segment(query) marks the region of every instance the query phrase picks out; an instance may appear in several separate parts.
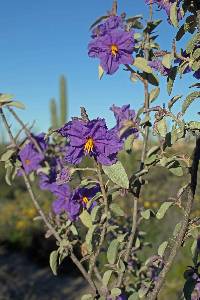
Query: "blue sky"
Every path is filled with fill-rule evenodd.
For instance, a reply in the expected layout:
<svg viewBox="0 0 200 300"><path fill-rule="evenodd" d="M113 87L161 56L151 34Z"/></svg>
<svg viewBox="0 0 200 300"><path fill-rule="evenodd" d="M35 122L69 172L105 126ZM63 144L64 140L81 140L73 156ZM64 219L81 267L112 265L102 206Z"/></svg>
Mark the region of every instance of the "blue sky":
<svg viewBox="0 0 200 300"><path fill-rule="evenodd" d="M90 39L89 26L99 16L104 14L112 5L112 0L88 0L82 1L56 0L29 1L25 0L11 1L2 0L1 5L0 32L0 54L1 70L0 74L1 92L12 94L26 105L26 110L19 113L25 122L37 120L37 130L47 130L50 124L49 101L50 97L59 97L58 81L61 74L65 75L68 83L69 111L70 116L79 115L79 106L85 106L91 118L99 116L107 118L109 125L113 125L114 119L108 108L114 103L118 105L130 103L132 107L136 109L141 106L143 99L143 92L141 84L133 84L129 79L128 73L124 72L122 69L112 76L106 76L99 82L97 71L98 61L87 57L87 45ZM126 11L128 16L142 14L147 17L148 10L143 0L119 0L119 13ZM163 49L168 49L175 30L164 21L160 28L160 41ZM186 86L191 81L187 75L184 84L177 81L173 95L186 93ZM157 103L162 103L169 99L165 91L165 84L163 80L161 86L163 90ZM156 17L166 18L162 12L155 12ZM195 112L194 105L189 112L191 117Z"/></svg>

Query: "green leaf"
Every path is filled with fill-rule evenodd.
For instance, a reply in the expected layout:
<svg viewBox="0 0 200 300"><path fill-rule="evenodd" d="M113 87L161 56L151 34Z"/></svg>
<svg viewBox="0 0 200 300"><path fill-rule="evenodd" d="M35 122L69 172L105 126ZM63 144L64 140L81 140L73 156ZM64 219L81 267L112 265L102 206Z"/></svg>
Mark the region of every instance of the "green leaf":
<svg viewBox="0 0 200 300"><path fill-rule="evenodd" d="M112 181L121 187L128 189L129 187L129 180L125 170L122 164L118 160L118 162L110 166L102 166L102 168L104 172L109 178Z"/></svg>
<svg viewBox="0 0 200 300"><path fill-rule="evenodd" d="M17 101L12 101L8 103L7 106L11 106L21 109L25 109L25 105L21 102Z"/></svg>
<svg viewBox="0 0 200 300"><path fill-rule="evenodd" d="M180 221L179 223L177 223L175 227L173 232L173 236L176 237L181 228L182 224Z"/></svg>
<svg viewBox="0 0 200 300"><path fill-rule="evenodd" d="M139 300L139 296L137 292L133 293L133 294L129 296L128 300Z"/></svg>
<svg viewBox="0 0 200 300"><path fill-rule="evenodd" d="M167 78L167 89L168 95L170 95L173 89L174 81L175 81L178 69L176 66L174 68L173 66L170 70L169 76Z"/></svg>
<svg viewBox="0 0 200 300"><path fill-rule="evenodd" d="M113 288L111 291L111 295L116 297L120 295L121 294L121 290L118 288Z"/></svg>
<svg viewBox="0 0 200 300"><path fill-rule="evenodd" d="M92 223L93 222L98 222L99 216L99 212L102 207L103 206L98 206L100 205L96 206L92 209L91 214Z"/></svg>
<svg viewBox="0 0 200 300"><path fill-rule="evenodd" d="M121 272L125 272L126 268L126 267L123 261L120 259L118 265L118 271Z"/></svg>
<svg viewBox="0 0 200 300"><path fill-rule="evenodd" d="M147 73L152 73L152 70L150 66L148 66L148 62L145 58L141 57L136 57L134 61L133 65L139 69Z"/></svg>
<svg viewBox="0 0 200 300"><path fill-rule="evenodd" d="M164 202L160 207L156 215L156 218L160 220L161 219L164 217L167 211L170 207L171 206L173 205L173 202Z"/></svg>
<svg viewBox="0 0 200 300"><path fill-rule="evenodd" d="M176 102L181 98L182 98L182 95L178 95L176 96L175 96L171 99L170 100L168 103L168 107L170 111L171 109Z"/></svg>
<svg viewBox="0 0 200 300"><path fill-rule="evenodd" d="M13 172L13 166L11 165L7 167L6 170L5 180L8 185L11 186L12 185L11 181Z"/></svg>
<svg viewBox="0 0 200 300"><path fill-rule="evenodd" d="M124 212L120 207L118 204L114 203L113 202L110 206L110 210L117 216L121 217L124 216Z"/></svg>
<svg viewBox="0 0 200 300"><path fill-rule="evenodd" d="M150 218L151 214L151 210L149 209L146 210L141 212L141 216L145 219L148 220Z"/></svg>
<svg viewBox="0 0 200 300"><path fill-rule="evenodd" d="M145 286L143 287L141 287L138 292L139 299L143 299L143 297L147 294L148 290Z"/></svg>
<svg viewBox="0 0 200 300"><path fill-rule="evenodd" d="M107 286L111 277L113 270L107 270L104 274L102 280L104 286Z"/></svg>
<svg viewBox="0 0 200 300"><path fill-rule="evenodd" d="M200 122L198 122L192 121L188 123L188 126L190 130L200 130Z"/></svg>
<svg viewBox="0 0 200 300"><path fill-rule="evenodd" d="M196 92L193 92L187 96L187 97L183 103L182 108L182 113L184 114L188 108L193 102L195 100L199 98L200 98L200 92L198 91L194 91Z"/></svg>
<svg viewBox="0 0 200 300"><path fill-rule="evenodd" d="M186 46L186 51L188 54L192 52L193 52L194 49L197 44L200 40L200 33L196 33L189 41Z"/></svg>
<svg viewBox="0 0 200 300"><path fill-rule="evenodd" d="M86 235L85 240L88 247L89 252L92 252L93 248L92 242L95 231L97 227L97 225L92 225L94 226L90 227Z"/></svg>
<svg viewBox="0 0 200 300"><path fill-rule="evenodd" d="M16 151L17 150L10 149L8 150L2 154L2 157L1 155L0 161L4 161L2 162L8 161L11 157Z"/></svg>
<svg viewBox="0 0 200 300"><path fill-rule="evenodd" d="M147 74L146 78L149 84L150 83L151 85L158 86L159 86L159 79L156 74L152 73L153 74L148 73L150 74Z"/></svg>
<svg viewBox="0 0 200 300"><path fill-rule="evenodd" d="M149 157L154 154L158 152L160 150L160 146L153 146L152 149L151 147L147 153L147 157Z"/></svg>
<svg viewBox="0 0 200 300"><path fill-rule="evenodd" d="M166 120L167 119L163 118L161 120L157 122L157 127L156 125L159 134L162 138L166 138L165 137L167 133L167 127Z"/></svg>
<svg viewBox="0 0 200 300"><path fill-rule="evenodd" d="M74 224L73 223L70 227L70 229L73 235L77 236L78 234L77 228L76 228Z"/></svg>
<svg viewBox="0 0 200 300"><path fill-rule="evenodd" d="M82 296L81 299L82 300L94 300L94 297L90 294L86 294Z"/></svg>
<svg viewBox="0 0 200 300"><path fill-rule="evenodd" d="M193 52L192 56L194 60L195 58L195 60L199 58L200 56L200 48L198 48Z"/></svg>
<svg viewBox="0 0 200 300"><path fill-rule="evenodd" d="M162 257L163 257L165 251L168 245L168 243L169 242L165 241L159 246L158 251L158 255Z"/></svg>
<svg viewBox="0 0 200 300"><path fill-rule="evenodd" d="M131 135L125 140L124 145L124 149L129 152L130 151L131 151L133 147L133 143L135 139L135 135L133 134Z"/></svg>
<svg viewBox="0 0 200 300"><path fill-rule="evenodd" d="M183 174L183 170L181 166L173 167L173 166L169 168L169 171L175 175L175 176L179 176L179 177L183 176L184 172Z"/></svg>
<svg viewBox="0 0 200 300"><path fill-rule="evenodd" d="M170 20L172 24L174 27L178 27L179 26L177 12L177 2L173 3L170 9Z"/></svg>
<svg viewBox="0 0 200 300"><path fill-rule="evenodd" d="M110 244L107 251L107 257L109 264L114 264L116 260L119 246L119 241L116 239L114 239Z"/></svg>
<svg viewBox="0 0 200 300"><path fill-rule="evenodd" d="M146 158L144 162L144 164L148 166L154 164L157 160L157 156L158 155L155 154L151 155L152 156Z"/></svg>
<svg viewBox="0 0 200 300"><path fill-rule="evenodd" d="M1 94L0 92L0 103L2 103L11 102L13 98L13 95L9 94Z"/></svg>
<svg viewBox="0 0 200 300"><path fill-rule="evenodd" d="M98 67L98 76L100 81L101 79L102 78L104 74L104 70L100 64Z"/></svg>
<svg viewBox="0 0 200 300"><path fill-rule="evenodd" d="M192 244L191 248L191 252L192 256L195 256L196 252L195 254L197 247L197 240L195 239Z"/></svg>
<svg viewBox="0 0 200 300"><path fill-rule="evenodd" d="M50 266L54 275L57 275L57 268L58 262L57 264L58 258L58 252L59 251L55 250L51 252L49 260Z"/></svg>
<svg viewBox="0 0 200 300"><path fill-rule="evenodd" d="M157 99L160 93L160 89L161 88L157 87L150 92L149 101L152 102L156 99Z"/></svg>
<svg viewBox="0 0 200 300"><path fill-rule="evenodd" d="M80 218L84 226L88 227L88 228L92 227L92 222L91 215L86 211L88 210L82 210L84 211L80 214Z"/></svg>
<svg viewBox="0 0 200 300"><path fill-rule="evenodd" d="M171 67L171 65L173 58L172 54L168 54L164 55L164 56L162 60L162 64L167 68L170 69Z"/></svg>

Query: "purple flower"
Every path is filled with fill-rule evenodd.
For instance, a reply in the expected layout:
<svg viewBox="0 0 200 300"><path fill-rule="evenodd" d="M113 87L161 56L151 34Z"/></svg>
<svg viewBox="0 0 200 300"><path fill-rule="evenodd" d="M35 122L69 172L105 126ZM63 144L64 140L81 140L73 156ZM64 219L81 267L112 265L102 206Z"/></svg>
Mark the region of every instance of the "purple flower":
<svg viewBox="0 0 200 300"><path fill-rule="evenodd" d="M69 219L73 221L77 220L79 216L83 209L86 209L87 205L87 204L100 190L99 186L96 186L89 189L87 188L77 188L73 193L66 203L65 202L64 208L65 210L68 214ZM95 202L91 205L90 210L97 204Z"/></svg>
<svg viewBox="0 0 200 300"><path fill-rule="evenodd" d="M69 185L66 184L58 186L59 185L54 184L53 186L52 184L52 190L51 188L52 193L56 196L56 201L55 199L52 205L53 210L55 213L56 214L60 214L61 212L66 210L66 206L71 196L71 191Z"/></svg>
<svg viewBox="0 0 200 300"><path fill-rule="evenodd" d="M107 28L105 23L101 23L103 24L100 24L93 29L92 32L92 33L91 37L94 38L105 35L107 32Z"/></svg>
<svg viewBox="0 0 200 300"><path fill-rule="evenodd" d="M56 178L57 174L55 170L56 169L51 169L48 175L47 175L43 173L38 174L40 175L39 185L40 189L45 190L47 190L51 191L55 189L57 185L56 182Z"/></svg>
<svg viewBox="0 0 200 300"><path fill-rule="evenodd" d="M45 134L43 133L38 134L40 135L32 135L34 139L35 139L39 146L41 150L44 150L42 151L46 150L46 149L48 145L48 141L45 140Z"/></svg>
<svg viewBox="0 0 200 300"><path fill-rule="evenodd" d="M123 138L127 138L129 135L134 134L135 134L136 139L138 136L138 124L136 120L136 114L134 110L130 109L130 105L123 105L122 107L118 107L114 105L109 109L112 111L113 111L114 115L115 116L117 125L111 130L115 131L123 140Z"/></svg>
<svg viewBox="0 0 200 300"><path fill-rule="evenodd" d="M96 38L88 44L88 49L89 49L88 53L89 57L98 58L100 59L100 64L106 73L110 75L114 73L118 70L120 64L132 64L133 60L132 54L134 49L134 43L133 33L117 29L109 31L104 35Z"/></svg>
<svg viewBox="0 0 200 300"><path fill-rule="evenodd" d="M41 167L40 164L44 158L43 154L39 153L34 149L32 144L31 143L27 143L19 152L19 157L21 161L26 174L28 174L36 170ZM21 175L21 172L19 172L19 175Z"/></svg>
<svg viewBox="0 0 200 300"><path fill-rule="evenodd" d="M95 119L87 122L80 120L74 120L66 124L61 128L57 131L63 136L69 138L69 144L65 158L67 162L72 164L76 164L80 163L82 159L85 155L89 155L93 157L100 163L104 165L110 165L116 162L116 156L118 151L122 149L122 144L120 140L112 131L108 130L104 119Z"/></svg>
<svg viewBox="0 0 200 300"><path fill-rule="evenodd" d="M156 60L150 61L148 63L149 66L156 71L160 72L163 76L168 76L170 72L170 69L167 68L163 65L161 60L157 59Z"/></svg>
<svg viewBox="0 0 200 300"><path fill-rule="evenodd" d="M111 16L106 20L105 24L106 23L107 30L112 30L118 28L122 28L123 30L123 22L121 17L119 16Z"/></svg>
<svg viewBox="0 0 200 300"><path fill-rule="evenodd" d="M101 36L103 36L111 30L119 28L123 28L123 22L121 17L117 16L110 16L102 23L96 26L92 31L92 36L90 37L95 38Z"/></svg>

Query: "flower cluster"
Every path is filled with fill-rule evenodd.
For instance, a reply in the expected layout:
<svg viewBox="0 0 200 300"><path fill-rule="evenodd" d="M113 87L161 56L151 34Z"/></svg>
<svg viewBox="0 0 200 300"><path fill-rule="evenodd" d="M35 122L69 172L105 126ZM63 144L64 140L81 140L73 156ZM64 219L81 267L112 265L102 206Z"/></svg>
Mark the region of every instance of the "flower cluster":
<svg viewBox="0 0 200 300"><path fill-rule="evenodd" d="M175 0L146 0L144 1L148 4L157 4L158 8L163 9L166 13L168 16L168 20L170 20L170 14L171 6L177 1ZM178 20L180 20L184 17L183 16L182 12L179 7L178 9L177 16ZM178 1L178 6L180 3L180 1Z"/></svg>
<svg viewBox="0 0 200 300"><path fill-rule="evenodd" d="M77 120L73 120L69 122L57 131L63 136L69 139L69 147L68 145L65 158L66 162L77 165L76 164L80 163L83 157L88 155L93 157L98 162L104 165L110 165L116 162L116 156L118 152L122 149L122 143L117 135L113 134L112 130L108 130L104 119L96 119L89 121L84 121L79 119Z"/></svg>
<svg viewBox="0 0 200 300"><path fill-rule="evenodd" d="M100 59L100 64L103 69L107 74L111 74L115 73L118 69L120 64L132 64L133 60L132 54L134 49L135 41L134 42L133 32L126 31L123 22L122 18L118 16L109 16L105 21L94 28L92 32L92 36L93 40L89 43L88 48L88 53L89 57L98 58Z"/></svg>

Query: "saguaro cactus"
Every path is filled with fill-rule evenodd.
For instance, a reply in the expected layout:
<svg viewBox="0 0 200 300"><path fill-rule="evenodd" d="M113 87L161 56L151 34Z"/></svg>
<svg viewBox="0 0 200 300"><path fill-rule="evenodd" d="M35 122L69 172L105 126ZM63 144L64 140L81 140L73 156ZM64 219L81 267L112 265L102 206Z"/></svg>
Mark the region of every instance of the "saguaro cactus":
<svg viewBox="0 0 200 300"><path fill-rule="evenodd" d="M60 79L60 125L64 124L67 120L67 99L66 84L66 80L64 76L62 75Z"/></svg>
<svg viewBox="0 0 200 300"><path fill-rule="evenodd" d="M67 113L68 103L67 93L66 80L64 76L62 75L60 78L60 106L58 110L57 108L57 104L55 98L53 98L50 100L50 104L51 122L51 127L53 128L57 128L67 122L68 117ZM60 112L59 117L58 115L58 111Z"/></svg>
<svg viewBox="0 0 200 300"><path fill-rule="evenodd" d="M50 101L50 106L51 120L51 124L52 128L57 128L58 126L58 122L57 109L56 102L55 98L52 98Z"/></svg>

